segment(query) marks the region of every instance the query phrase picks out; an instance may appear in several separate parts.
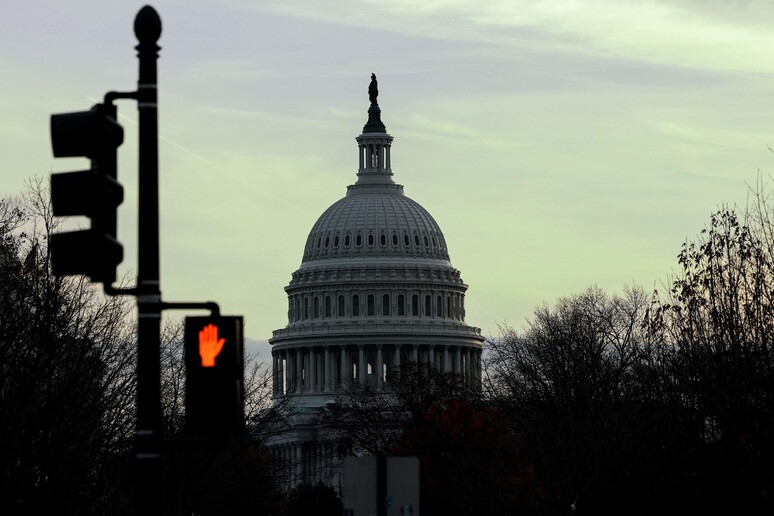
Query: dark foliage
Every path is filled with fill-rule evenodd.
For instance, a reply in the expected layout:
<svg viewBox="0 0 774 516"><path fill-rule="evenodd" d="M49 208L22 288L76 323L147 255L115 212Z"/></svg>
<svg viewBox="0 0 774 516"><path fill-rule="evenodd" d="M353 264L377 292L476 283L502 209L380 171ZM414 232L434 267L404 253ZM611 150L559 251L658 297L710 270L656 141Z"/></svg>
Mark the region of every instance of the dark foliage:
<svg viewBox="0 0 774 516"><path fill-rule="evenodd" d="M51 273L46 244L55 224L49 209L48 196L39 182L32 185L25 199L0 199L0 399L0 514L133 514L133 451L136 345L132 303L125 298L105 297L83 278L55 278ZM238 440L216 448L178 440L184 415L183 396L185 375L181 358L182 345L178 326L169 326L162 337L162 413L167 443L165 492L168 512L188 515L192 506L202 514L276 514L280 499L267 451L255 440ZM276 411L264 410L270 402L269 371L248 357L245 391L249 436L260 438L265 430L275 428Z"/></svg>
<svg viewBox="0 0 774 516"><path fill-rule="evenodd" d="M731 210L724 209L713 215L697 242L685 244L679 256L682 271L663 300L655 300L651 327L662 343L661 356L664 366L664 385L688 415L695 445L686 450L686 487L693 492L690 501L699 511L723 513L768 514L774 512L774 241L774 227L770 219L771 207L759 193L756 204L741 217Z"/></svg>
<svg viewBox="0 0 774 516"><path fill-rule="evenodd" d="M168 443L165 459L165 485L167 514L185 516L192 514L207 516L253 515L259 516L280 514L283 500L282 495L275 485L273 466L266 448L249 439L236 439L228 442L218 443L205 443L194 441L178 440Z"/></svg>
<svg viewBox="0 0 774 516"><path fill-rule="evenodd" d="M0 506L5 514L120 514L128 499L126 457L131 444L134 384L132 339L127 338L125 319L128 306L116 298L101 299L85 281L56 279L50 273L45 245L51 219L39 188L24 202L0 201L0 237L0 267L3 279L0 283L0 468ZM40 231L33 225L44 223L44 229Z"/></svg>
<svg viewBox="0 0 774 516"><path fill-rule="evenodd" d="M341 516L343 510L343 506L341 501L332 487L326 486L321 483L315 485L307 484L302 484L291 490L286 494L285 509L282 516L307 516L311 515L320 516Z"/></svg>

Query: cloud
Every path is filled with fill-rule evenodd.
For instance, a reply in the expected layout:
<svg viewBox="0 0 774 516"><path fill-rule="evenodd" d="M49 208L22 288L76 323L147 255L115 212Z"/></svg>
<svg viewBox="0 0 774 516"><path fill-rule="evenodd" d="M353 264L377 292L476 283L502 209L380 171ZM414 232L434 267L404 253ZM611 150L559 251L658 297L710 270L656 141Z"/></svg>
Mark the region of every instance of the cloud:
<svg viewBox="0 0 774 516"><path fill-rule="evenodd" d="M334 4L300 0L279 3L269 8L289 16L318 19L331 23L370 28L376 31L396 31L415 36L451 40L472 40L516 48L526 45L534 48L547 47L572 52L584 52L693 68L739 72L774 71L774 62L770 59L774 46L771 29L760 20L772 17L774 7L768 2L642 2L630 0L569 1L529 0L483 0L476 2L457 0L393 0L389 2L370 0L338 2Z"/></svg>

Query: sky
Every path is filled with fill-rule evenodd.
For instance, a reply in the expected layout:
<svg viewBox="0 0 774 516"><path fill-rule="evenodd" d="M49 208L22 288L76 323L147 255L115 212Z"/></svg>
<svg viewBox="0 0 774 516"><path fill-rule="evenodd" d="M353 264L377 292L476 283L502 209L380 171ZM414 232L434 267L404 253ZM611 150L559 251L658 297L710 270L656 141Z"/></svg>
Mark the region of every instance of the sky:
<svg viewBox="0 0 774 516"><path fill-rule="evenodd" d="M367 119L369 74L378 74L382 119L392 137L393 179L432 214L444 232L452 261L468 285L466 321L491 337L502 323L522 329L537 306L596 285L612 293L632 284L661 290L675 271L681 243L698 235L718 206L745 206L749 188L770 175L774 152L774 1L642 0L422 0L282 0L160 0L154 3L163 23L159 64L161 287L165 301L217 301L225 314L245 315L247 338L261 342L287 323L285 287L300 263L306 236L323 210L343 196L358 170L356 138ZM49 114L85 110L110 90L128 91L136 87L137 65L132 21L142 2L28 0L7 5L0 20L0 161L0 195L18 195L32 177L87 168L84 159L53 159L49 136ZM119 236L125 255L120 274L136 272L137 164L137 105L125 100L118 105L126 140L119 150L119 180L125 187L125 201L119 212ZM86 226L86 218L68 224Z"/></svg>

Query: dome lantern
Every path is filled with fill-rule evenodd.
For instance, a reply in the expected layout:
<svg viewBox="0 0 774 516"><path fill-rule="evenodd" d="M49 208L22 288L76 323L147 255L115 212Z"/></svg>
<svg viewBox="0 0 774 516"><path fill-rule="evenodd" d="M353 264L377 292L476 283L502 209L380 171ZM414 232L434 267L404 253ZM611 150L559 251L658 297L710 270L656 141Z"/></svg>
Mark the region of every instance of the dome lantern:
<svg viewBox="0 0 774 516"><path fill-rule="evenodd" d="M376 76L372 73L369 88L369 98L371 103L368 112L369 117L362 134L357 137L359 153L358 185L375 184L394 184L392 177L390 154L390 149L393 137L388 134L384 125L380 118L381 112L377 102L378 88Z"/></svg>

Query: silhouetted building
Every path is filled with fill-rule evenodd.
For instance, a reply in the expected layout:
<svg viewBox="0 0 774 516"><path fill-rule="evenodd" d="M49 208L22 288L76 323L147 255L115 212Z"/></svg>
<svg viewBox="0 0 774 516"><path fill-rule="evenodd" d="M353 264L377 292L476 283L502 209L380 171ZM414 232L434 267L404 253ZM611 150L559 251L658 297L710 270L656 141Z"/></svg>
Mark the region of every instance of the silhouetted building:
<svg viewBox="0 0 774 516"><path fill-rule="evenodd" d="M356 183L347 187L346 196L329 207L315 223L306 241L302 262L285 289L288 296L288 325L274 332L271 341L273 361L274 396L293 398L286 415L292 429L270 442L273 452L285 466L284 476L288 485L320 481L339 488L337 437L318 425L320 413L355 381L388 390L393 373L412 362L459 374L464 382L480 386L481 330L465 324L465 285L450 261L445 238L435 220L422 206L405 195L402 186L393 181L391 165L391 137L386 131L376 99L375 77L368 91L372 100L364 132L357 137L359 169Z"/></svg>

